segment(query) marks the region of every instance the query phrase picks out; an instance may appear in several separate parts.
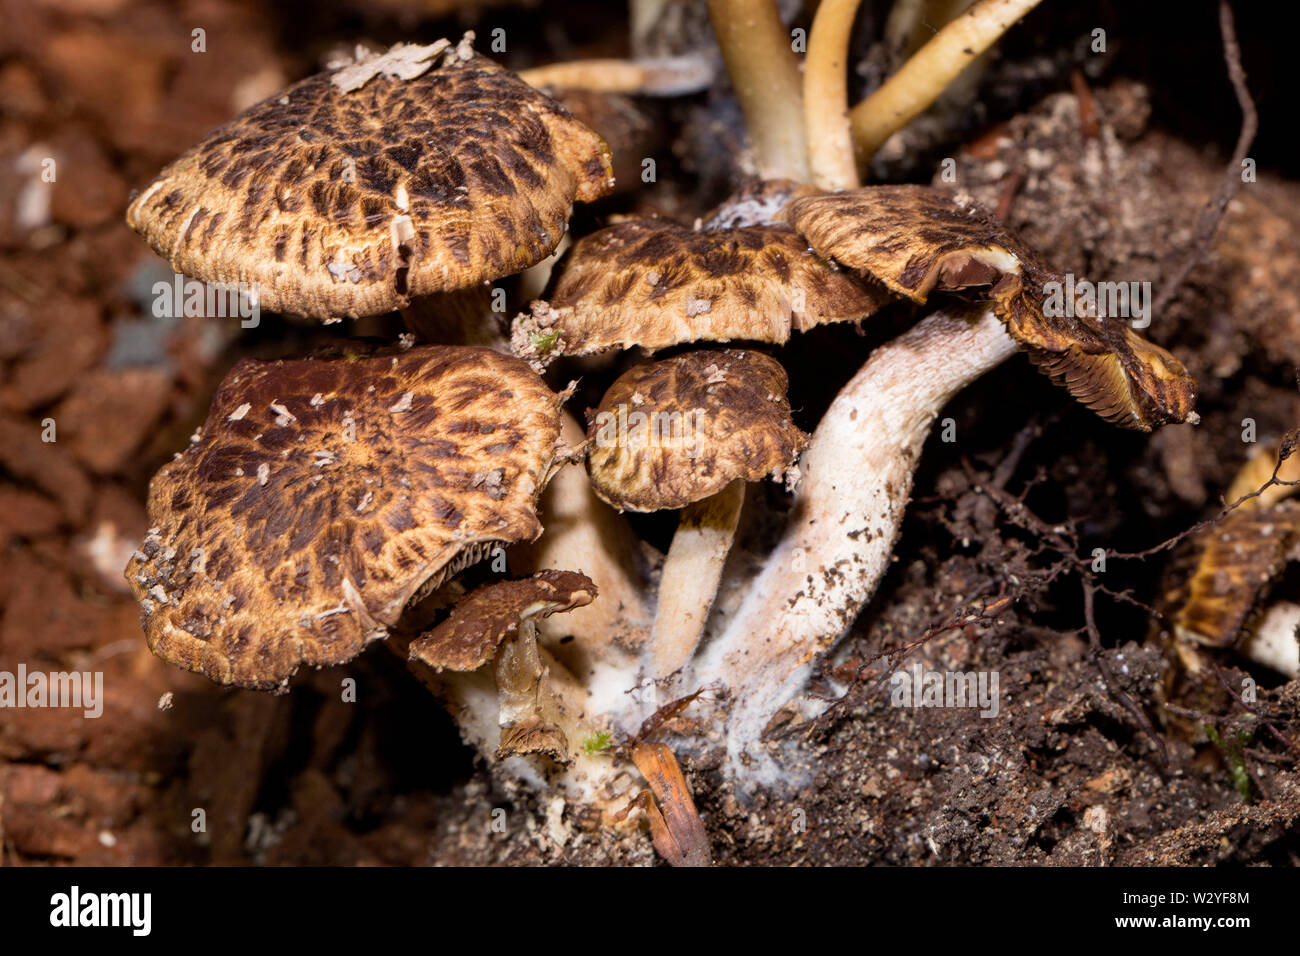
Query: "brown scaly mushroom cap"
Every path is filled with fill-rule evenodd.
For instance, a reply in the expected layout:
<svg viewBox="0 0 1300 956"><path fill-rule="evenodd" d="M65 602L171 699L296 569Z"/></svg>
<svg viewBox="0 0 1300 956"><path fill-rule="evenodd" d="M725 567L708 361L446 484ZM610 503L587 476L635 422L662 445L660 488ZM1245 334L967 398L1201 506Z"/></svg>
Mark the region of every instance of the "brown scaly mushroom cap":
<svg viewBox="0 0 1300 956"><path fill-rule="evenodd" d="M1172 616L1177 634L1213 646L1229 646L1238 639L1266 589L1291 560L1300 560L1300 501L1286 500L1296 493L1297 486L1286 482L1300 481L1300 454L1296 454L1293 436L1283 445L1266 445L1242 467L1224 496L1225 503L1237 505L1223 519L1193 536L1182 562L1195 559L1190 575L1172 596L1177 608ZM1275 471L1282 484L1266 485Z"/></svg>
<svg viewBox="0 0 1300 956"><path fill-rule="evenodd" d="M1138 335L1122 322L1067 316L1049 316L1044 313L1045 283L1064 280L1049 270L1015 237L983 209L937 189L919 186L880 186L794 199L787 208L787 217L818 254L875 276L892 291L924 304L931 292L988 287L997 315L1035 363L1085 405L1115 424L1147 431L1156 425L1197 420L1193 410L1197 387L1180 362L1168 352Z"/></svg>
<svg viewBox="0 0 1300 956"><path fill-rule="evenodd" d="M572 571L546 570L524 579L494 582L480 587L459 601L447 619L412 643L409 656L437 670L464 672L476 670L489 662L506 639L516 633L524 620L543 618L590 604L597 595L596 584L584 574Z"/></svg>
<svg viewBox="0 0 1300 956"><path fill-rule="evenodd" d="M787 395L788 379L781 365L766 355L748 350L691 351L665 360L637 365L618 378L605 394L589 425L588 468L596 494L616 508L641 512L681 508L721 492L732 480L758 481L770 474L781 477L791 470L807 438L793 423Z"/></svg>
<svg viewBox="0 0 1300 956"><path fill-rule="evenodd" d="M346 662L394 623L411 598L481 557L494 543L532 540L541 532L535 505L550 473L560 426L559 400L524 362L484 348L418 347L397 354L264 362L244 359L231 370L214 397L207 420L187 449L159 471L151 483L148 510L153 527L125 573L142 607L148 644L158 656L217 681L257 688L282 686L302 663L321 666Z"/></svg>
<svg viewBox="0 0 1300 956"><path fill-rule="evenodd" d="M561 88L545 90L579 121L599 134L609 147L611 153L616 193L631 191L641 186L641 165L643 157L655 155L666 133L632 96L589 89Z"/></svg>
<svg viewBox="0 0 1300 956"><path fill-rule="evenodd" d="M405 307L413 296L452 291L517 272L544 259L562 239L574 200L592 201L613 189L609 152L602 139L550 99L462 42L455 50L444 40L424 47L402 45L336 71L314 75L256 105L210 135L162 171L130 205L126 221L180 272L200 280L255 283L264 309L318 318L374 315Z"/></svg>
<svg viewBox="0 0 1300 956"><path fill-rule="evenodd" d="M1194 571L1181 593L1182 602L1174 617L1175 630L1181 635L1213 646L1228 646L1237 639L1267 585L1281 573L1300 540L1300 502L1286 501L1262 510L1241 506L1196 539L1199 554Z"/></svg>
<svg viewBox="0 0 1300 956"><path fill-rule="evenodd" d="M980 207L959 204L949 193L923 186L881 186L795 198L787 208L787 219L819 254L851 268L869 272L897 294L925 304L931 291L994 285L1005 273L1019 273L1024 263L1035 262L1033 255L995 219Z"/></svg>
<svg viewBox="0 0 1300 956"><path fill-rule="evenodd" d="M810 252L805 241L784 225L696 231L670 220L630 220L599 230L577 242L564 259L563 270L547 302L534 303L533 311L516 319L512 345L517 354L545 361L560 355L581 355L639 346L650 352L693 341L786 343L791 333L825 323L860 320L890 301L885 291L847 274Z"/></svg>

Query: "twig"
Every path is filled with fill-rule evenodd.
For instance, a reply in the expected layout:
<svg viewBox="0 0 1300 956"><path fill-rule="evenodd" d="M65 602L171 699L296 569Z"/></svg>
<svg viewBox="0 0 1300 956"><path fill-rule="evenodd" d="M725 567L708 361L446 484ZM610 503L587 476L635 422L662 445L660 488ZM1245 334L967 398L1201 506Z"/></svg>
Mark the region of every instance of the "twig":
<svg viewBox="0 0 1300 956"><path fill-rule="evenodd" d="M1170 549L1191 535L1215 525L1224 519L1233 511L1248 501L1260 497L1264 491L1273 486L1287 487L1300 485L1300 480L1280 479L1279 473L1282 466L1295 451L1300 440L1300 431L1289 433L1281 444L1278 460L1269 479L1257 489L1241 496L1230 504L1224 506L1218 514L1197 523L1160 543L1142 551L1128 553L1108 551L1106 557L1121 560L1141 560Z"/></svg>
<svg viewBox="0 0 1300 956"><path fill-rule="evenodd" d="M1080 126L1085 139L1097 139L1099 135L1099 128L1095 100L1081 70L1075 69L1071 75L1071 85L1078 104L1078 109Z"/></svg>
<svg viewBox="0 0 1300 956"><path fill-rule="evenodd" d="M1230 202L1241 185L1241 168L1258 128L1258 114L1246 84L1246 77L1242 64L1231 5L1227 0L1220 0L1219 19L1228 74L1243 115L1242 123L1235 151L1224 175L1224 179L1218 193L1203 210L1198 227L1196 244L1162 289L1153 308L1154 314L1161 314L1190 272L1205 255Z"/></svg>

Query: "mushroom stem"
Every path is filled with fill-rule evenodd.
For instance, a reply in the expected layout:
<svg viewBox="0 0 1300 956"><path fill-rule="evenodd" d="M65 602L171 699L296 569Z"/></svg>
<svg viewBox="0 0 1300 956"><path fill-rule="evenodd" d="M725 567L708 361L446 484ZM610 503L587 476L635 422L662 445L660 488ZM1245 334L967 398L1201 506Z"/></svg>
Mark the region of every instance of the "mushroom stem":
<svg viewBox="0 0 1300 956"><path fill-rule="evenodd" d="M745 483L738 478L717 494L683 507L659 580L659 606L655 609L654 627L649 636L650 675L657 680L668 678L690 662L708 619L708 611L714 602L740 518L741 507L745 502Z"/></svg>
<svg viewBox="0 0 1300 956"><path fill-rule="evenodd" d="M598 92L670 97L689 95L706 89L712 81L714 70L702 55L688 55L676 57L659 57L636 60L616 59L596 59L559 62L520 71L518 75L533 87L541 89L578 89Z"/></svg>
<svg viewBox="0 0 1300 956"><path fill-rule="evenodd" d="M859 165L863 166L888 138L929 107L958 76L982 53L990 47L1017 21L1042 0L981 0L941 30L873 93L851 111L850 116Z"/></svg>
<svg viewBox="0 0 1300 956"><path fill-rule="evenodd" d="M991 310L974 319L944 312L935 313L875 352L837 396L819 424L801 464L802 475L788 526L733 616L708 645L693 673L695 685L724 684L731 692L728 744L732 772L739 778L747 770L740 755L760 737L768 720L801 689L817 656L830 648L854 621L888 567L910 493L914 471L934 418L957 392L1011 355L1017 347Z"/></svg>
<svg viewBox="0 0 1300 956"><path fill-rule="evenodd" d="M859 184L848 110L847 63L852 27L861 0L822 0L814 19L809 37L803 84L803 100L812 182L820 188L831 190L856 189Z"/></svg>
<svg viewBox="0 0 1300 956"><path fill-rule="evenodd" d="M940 29L973 4L976 0L896 0L890 11L884 30L884 41L892 59L893 69L928 41Z"/></svg>
<svg viewBox="0 0 1300 956"><path fill-rule="evenodd" d="M651 676L658 680L668 678L689 662L701 638L735 534L744 500L745 482L738 478L717 494L689 505L683 510L662 570L656 614L648 650Z"/></svg>
<svg viewBox="0 0 1300 956"><path fill-rule="evenodd" d="M490 761L500 745L502 701L498 668L486 667L470 672L437 672L421 662L408 659L409 641L395 634L382 643L403 660L414 675L443 702L456 723L463 740L500 769L507 779L521 781L538 795L558 790L577 806L599 809L605 825L614 827L620 802L635 780L625 765L602 753L589 753L583 744L598 727L589 719L594 713L585 690L571 674L543 648L534 645L537 665L545 672L541 687L552 696L551 715L567 740L569 762L563 766L540 756L515 754L498 761Z"/></svg>
<svg viewBox="0 0 1300 956"><path fill-rule="evenodd" d="M624 695L637 681L637 652L646 641L651 615L645 596L649 589L641 572L635 537L621 516L596 496L581 464L567 464L555 472L538 505L545 527L542 537L522 550L531 569L567 568L583 572L596 584L600 597L591 604L538 622L539 632L574 674L579 674L593 691L595 711L602 713L623 709ZM573 448L585 442L585 433L569 413L563 415L560 439ZM557 641L570 636L576 639L561 645Z"/></svg>
<svg viewBox="0 0 1300 956"><path fill-rule="evenodd" d="M751 138L760 175L765 179L782 178L806 182L809 174L808 152L802 115L800 76L789 33L781 21L775 0L709 0L710 19Z"/></svg>
<svg viewBox="0 0 1300 956"><path fill-rule="evenodd" d="M1269 607L1253 630L1242 643L1242 653L1249 659L1269 667L1293 679L1300 675L1300 605L1289 601L1279 601Z"/></svg>
<svg viewBox="0 0 1300 956"><path fill-rule="evenodd" d="M501 735L498 754L543 752L562 756L579 742L571 740L560 725L557 705L547 685L547 668L543 665L536 639L536 622L530 619L521 622L517 633L503 644L498 652L494 666L499 698Z"/></svg>

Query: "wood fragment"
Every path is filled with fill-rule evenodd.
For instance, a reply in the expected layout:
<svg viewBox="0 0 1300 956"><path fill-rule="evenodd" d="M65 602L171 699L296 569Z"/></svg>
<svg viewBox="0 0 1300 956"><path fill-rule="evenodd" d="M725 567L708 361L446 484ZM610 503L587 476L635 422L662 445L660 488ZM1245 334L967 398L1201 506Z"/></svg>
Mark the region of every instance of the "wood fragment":
<svg viewBox="0 0 1300 956"><path fill-rule="evenodd" d="M650 821L652 840L656 850L673 866L710 866L712 861L708 838L693 801L689 788L672 751L664 744L638 743L632 748L632 759L649 784L657 805L647 809L647 817Z"/></svg>

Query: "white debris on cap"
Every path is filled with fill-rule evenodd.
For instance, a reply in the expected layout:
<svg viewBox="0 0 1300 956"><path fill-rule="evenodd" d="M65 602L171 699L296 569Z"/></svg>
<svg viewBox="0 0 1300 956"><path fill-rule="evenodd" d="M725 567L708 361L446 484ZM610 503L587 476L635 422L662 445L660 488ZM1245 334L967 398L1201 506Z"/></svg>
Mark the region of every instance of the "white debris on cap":
<svg viewBox="0 0 1300 956"><path fill-rule="evenodd" d="M398 43L381 55L358 45L353 62L338 69L331 79L332 83L345 92L351 92L361 88L377 75L383 75L406 81L416 78L426 72L434 65L433 59L451 46L450 41L444 38L427 45Z"/></svg>

